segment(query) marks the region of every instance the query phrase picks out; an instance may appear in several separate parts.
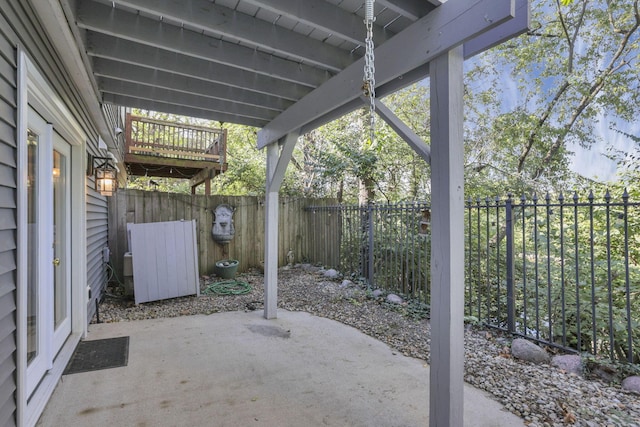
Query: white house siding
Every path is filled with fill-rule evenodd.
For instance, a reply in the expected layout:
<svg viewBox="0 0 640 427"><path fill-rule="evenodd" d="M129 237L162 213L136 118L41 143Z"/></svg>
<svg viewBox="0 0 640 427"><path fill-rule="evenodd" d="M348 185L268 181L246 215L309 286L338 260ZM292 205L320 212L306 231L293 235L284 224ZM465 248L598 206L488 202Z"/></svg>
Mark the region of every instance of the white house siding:
<svg viewBox="0 0 640 427"><path fill-rule="evenodd" d="M22 47L72 114L87 136L87 151L97 155L98 138L96 129L83 106L77 89L71 86L71 80L28 2L23 0L0 0L0 426L16 426L16 312L17 252L16 248L17 230L17 187L16 183L17 169L16 127L17 115L17 46ZM107 276L102 260L102 248L107 245L107 199L94 192L92 179L87 179L87 222L86 226L87 246L87 284L91 287L93 300L89 302L89 321L95 310L95 300L102 289Z"/></svg>

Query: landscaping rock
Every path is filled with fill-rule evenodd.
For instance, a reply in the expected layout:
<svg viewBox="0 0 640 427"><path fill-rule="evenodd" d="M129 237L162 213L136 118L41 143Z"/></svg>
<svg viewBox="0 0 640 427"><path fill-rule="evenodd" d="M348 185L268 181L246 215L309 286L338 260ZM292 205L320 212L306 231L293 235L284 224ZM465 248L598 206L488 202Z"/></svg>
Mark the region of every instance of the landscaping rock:
<svg viewBox="0 0 640 427"><path fill-rule="evenodd" d="M592 368L591 372L592 376L600 379L606 382L610 383L615 381L617 375L618 375L617 371L614 367L605 365L599 365Z"/></svg>
<svg viewBox="0 0 640 427"><path fill-rule="evenodd" d="M338 286L333 282L323 282L325 281L317 283L319 288L320 288L323 293L328 294L336 294L338 291Z"/></svg>
<svg viewBox="0 0 640 427"><path fill-rule="evenodd" d="M640 394L640 376L632 376L624 379L622 383L622 388L626 390L634 392Z"/></svg>
<svg viewBox="0 0 640 427"><path fill-rule="evenodd" d="M402 304L404 301L401 297L395 294L388 294L386 298L386 301L393 304Z"/></svg>
<svg viewBox="0 0 640 427"><path fill-rule="evenodd" d="M582 362L582 358L578 355L555 355L551 360L551 364L556 367L568 373L577 375L581 376L583 374L584 368Z"/></svg>
<svg viewBox="0 0 640 427"><path fill-rule="evenodd" d="M312 272L316 272L322 269L320 268L322 267L315 266L311 264L307 263L303 263L295 266L298 267L305 271Z"/></svg>
<svg viewBox="0 0 640 427"><path fill-rule="evenodd" d="M323 274L324 276L330 279L335 279L339 277L339 273L334 269L327 269L329 270L325 270Z"/></svg>
<svg viewBox="0 0 640 427"><path fill-rule="evenodd" d="M515 358L538 364L543 363L549 363L549 356L546 350L531 342L521 338L513 340L511 348L512 356Z"/></svg>
<svg viewBox="0 0 640 427"><path fill-rule="evenodd" d="M375 298L378 298L382 296L383 295L383 291L380 289L376 289L372 292L372 296Z"/></svg>
<svg viewBox="0 0 640 427"><path fill-rule="evenodd" d="M346 288L352 286L353 284L353 282L351 280L345 279L342 282L341 286L342 288Z"/></svg>

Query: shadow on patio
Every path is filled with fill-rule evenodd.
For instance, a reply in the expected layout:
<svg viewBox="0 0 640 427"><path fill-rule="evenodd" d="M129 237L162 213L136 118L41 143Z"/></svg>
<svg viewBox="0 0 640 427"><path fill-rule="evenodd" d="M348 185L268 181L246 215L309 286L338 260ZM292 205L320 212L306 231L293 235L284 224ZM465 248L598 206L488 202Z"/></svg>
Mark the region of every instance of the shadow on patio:
<svg viewBox="0 0 640 427"><path fill-rule="evenodd" d="M277 320L264 320L262 311L222 313L138 321L90 325L90 340L124 336L130 336L128 366L63 376L37 425L41 427L66 426L250 426L409 426L428 425L428 389L429 367L419 360L397 354L385 344L338 322L304 313L279 310ZM465 426L523 426L522 420L502 409L500 405L478 389L465 385Z"/></svg>

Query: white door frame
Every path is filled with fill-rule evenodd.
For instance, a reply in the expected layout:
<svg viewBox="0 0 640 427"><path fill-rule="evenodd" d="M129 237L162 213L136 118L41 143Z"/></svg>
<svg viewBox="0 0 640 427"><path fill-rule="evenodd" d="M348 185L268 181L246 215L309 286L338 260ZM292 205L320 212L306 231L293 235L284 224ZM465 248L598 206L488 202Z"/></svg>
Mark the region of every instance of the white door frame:
<svg viewBox="0 0 640 427"><path fill-rule="evenodd" d="M17 383L16 398L18 427L34 427L74 351L81 337L86 336L87 330L86 251L86 135L67 107L56 94L22 47L18 46L17 128L18 158L17 209L18 213L17 236L17 320L16 324L17 344ZM55 131L70 144L70 194L72 195L70 241L72 263L70 272L71 280L71 311L72 315L71 334L62 347L57 355L51 355L51 367L31 396L27 395L26 355L27 346L26 291L27 269L27 220L26 215L27 197L27 156L26 149L27 145L28 113L30 105L52 126L52 136Z"/></svg>
<svg viewBox="0 0 640 427"><path fill-rule="evenodd" d="M31 233L36 235L37 247L26 247L27 252L37 256L35 265L28 266L34 276L32 280L36 281L36 299L35 303L36 321L35 327L37 332L36 341L37 354L27 367L27 395L29 395L36 389L41 377L52 368L52 353L51 342L53 326L50 320L52 311L48 306L53 294L50 287L42 284L50 283L49 270L53 259L50 221L51 217L51 181L50 177L52 168L50 158L47 154L50 149L48 142L52 140L52 126L48 123L34 110L30 108L28 114L28 128L34 131L38 136L38 142L36 150L37 163L35 168L36 180L30 184L36 188L35 209L36 223L32 227ZM23 214L19 214L21 221L25 219ZM28 242L28 237L21 245ZM24 284L17 289L24 288ZM23 213L27 211L25 206Z"/></svg>

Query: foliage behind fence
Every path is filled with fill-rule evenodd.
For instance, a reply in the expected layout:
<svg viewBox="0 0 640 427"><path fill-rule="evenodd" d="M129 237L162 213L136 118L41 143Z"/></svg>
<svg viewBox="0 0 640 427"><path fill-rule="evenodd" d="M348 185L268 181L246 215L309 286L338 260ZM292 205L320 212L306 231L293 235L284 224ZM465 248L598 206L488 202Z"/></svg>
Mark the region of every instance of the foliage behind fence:
<svg viewBox="0 0 640 427"><path fill-rule="evenodd" d="M607 355L612 358L638 362L640 353L640 203L631 203L626 193L616 201L607 193L600 202L591 194L581 200L578 195L514 200L491 199L468 201L465 218L465 314L486 324L554 346L569 350ZM312 260L336 267L348 275L365 278L370 285L416 298L425 303L430 302L430 235L428 231L428 205L423 202L392 205L348 206L315 206L307 209L316 233L326 236L318 247L312 245L309 253Z"/></svg>
<svg viewBox="0 0 640 427"><path fill-rule="evenodd" d="M402 293L429 303L429 282L430 238L428 217L429 207L426 203L402 203L396 204L357 206L314 206L307 208L314 228L326 237L324 244L335 249L328 252L311 251L311 259L339 269L354 278L365 278L370 285Z"/></svg>
<svg viewBox="0 0 640 427"><path fill-rule="evenodd" d="M592 193L582 199L577 195L526 199L486 200L467 201L466 271L467 285L466 313L494 326L561 348L607 355L611 358L638 362L640 352L640 203L630 202L626 192L616 201L608 193L598 201Z"/></svg>

